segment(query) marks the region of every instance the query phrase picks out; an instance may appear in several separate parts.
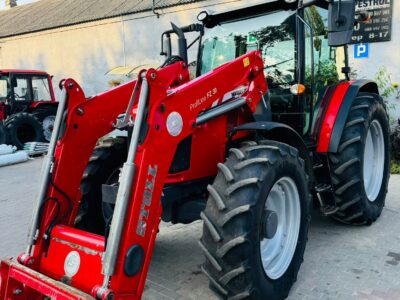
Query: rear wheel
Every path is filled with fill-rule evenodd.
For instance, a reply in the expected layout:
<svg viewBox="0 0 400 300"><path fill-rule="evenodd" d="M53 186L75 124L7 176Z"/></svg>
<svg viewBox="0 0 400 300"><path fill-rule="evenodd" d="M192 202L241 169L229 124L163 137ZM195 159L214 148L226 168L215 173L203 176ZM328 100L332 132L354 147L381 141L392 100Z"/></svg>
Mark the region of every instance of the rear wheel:
<svg viewBox="0 0 400 300"><path fill-rule="evenodd" d="M350 111L345 128L343 132L337 154L330 154L329 158L332 172L331 177L334 189L336 202L340 210L333 216L338 220L345 223L358 225L365 224L369 225L379 217L384 206L390 172L390 134L388 118L384 105L378 94L360 93L355 100Z"/></svg>
<svg viewBox="0 0 400 300"><path fill-rule="evenodd" d="M311 198L308 187L308 179L304 166L304 162L298 155L297 150L285 144L269 141L263 141L259 143L251 142L239 149L230 149L231 153L225 164L219 164L219 172L213 185L208 187L210 195L205 211L201 215L204 221L203 234L200 244L207 259L202 269L210 280L210 287L220 296L226 299L285 299L295 281L302 261L306 243L310 217Z"/></svg>
<svg viewBox="0 0 400 300"><path fill-rule="evenodd" d="M31 113L41 122L42 126L44 141L49 142L50 142L53 129L57 112L57 107L53 106L49 106L45 107L41 107Z"/></svg>
<svg viewBox="0 0 400 300"><path fill-rule="evenodd" d="M3 144L7 144L7 132L5 127L2 121L0 121L0 145Z"/></svg>
<svg viewBox="0 0 400 300"><path fill-rule="evenodd" d="M98 234L104 234L107 220L112 216L113 208L111 204L103 203L102 198L102 185L105 184L109 185L118 184L120 169L126 160L127 153L126 144L124 139L111 139L105 141L95 149L84 172L80 187L82 194L81 206L76 221L76 227L85 230Z"/></svg>
<svg viewBox="0 0 400 300"><path fill-rule="evenodd" d="M42 127L38 119L31 114L25 113L18 113L13 115L5 121L5 125L7 130L9 143L15 146L19 149L23 149L24 144L28 142L40 142L43 140Z"/></svg>

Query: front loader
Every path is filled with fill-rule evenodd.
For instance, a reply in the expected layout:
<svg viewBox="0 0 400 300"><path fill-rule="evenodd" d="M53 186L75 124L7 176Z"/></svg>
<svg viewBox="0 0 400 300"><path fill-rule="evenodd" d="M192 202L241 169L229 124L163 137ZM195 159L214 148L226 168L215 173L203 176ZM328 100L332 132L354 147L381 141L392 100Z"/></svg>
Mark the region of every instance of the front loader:
<svg viewBox="0 0 400 300"><path fill-rule="evenodd" d="M202 269L210 281L210 288L223 299L285 299L295 281L304 256L312 204L318 205L323 214L352 225L372 224L380 215L385 201L389 176L389 157L388 118L376 84L365 80L350 80L347 49L355 19L355 1L273 1L220 14L201 13L198 18L201 23L183 27L175 26L163 34L163 53L168 58L159 69L141 70L137 80L87 99L80 86L72 78L61 82L63 96L59 106L48 154L44 161L39 192L28 236L27 249L16 259L7 259L0 262L0 299L141 299L160 221L187 223L203 219L203 235L199 243L206 259ZM191 80L188 68L188 45L185 35L190 32L198 32L197 78ZM102 138L115 128L128 131L128 137L109 140ZM171 34L178 36L178 55L172 55ZM358 22L368 18L359 15Z"/></svg>

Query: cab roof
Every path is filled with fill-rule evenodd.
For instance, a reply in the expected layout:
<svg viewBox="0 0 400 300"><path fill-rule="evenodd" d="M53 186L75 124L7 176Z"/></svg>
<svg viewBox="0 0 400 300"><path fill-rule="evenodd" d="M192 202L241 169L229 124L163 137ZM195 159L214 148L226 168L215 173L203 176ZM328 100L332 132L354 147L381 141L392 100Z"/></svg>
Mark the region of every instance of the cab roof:
<svg viewBox="0 0 400 300"><path fill-rule="evenodd" d="M39 70L32 70L14 69L0 69L0 74L10 74L8 73L21 74L40 75L44 75L49 76L49 74L47 72Z"/></svg>

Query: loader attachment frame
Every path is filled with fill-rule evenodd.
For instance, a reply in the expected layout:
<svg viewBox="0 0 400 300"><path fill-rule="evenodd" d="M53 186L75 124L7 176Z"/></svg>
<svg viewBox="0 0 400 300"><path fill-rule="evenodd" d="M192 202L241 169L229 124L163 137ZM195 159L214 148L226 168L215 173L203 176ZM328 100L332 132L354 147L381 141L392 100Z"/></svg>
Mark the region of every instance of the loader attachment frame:
<svg viewBox="0 0 400 300"><path fill-rule="evenodd" d="M52 278L59 284L77 288L84 293L98 299L140 299L143 291L162 212L161 195L178 144L200 127L207 126L217 118L226 118L226 113L241 109L253 113L267 88L261 55L258 51L253 51L198 78L189 82L189 74L186 62L178 62L157 70L152 69L140 72L138 80L87 100L78 84L70 78L64 82L66 109L59 114L64 116L65 128L53 136L55 145L54 155L49 171L45 171L42 189L48 192L43 197L39 197L38 209L32 220L38 220L36 229L35 222L32 230L35 234L29 237L27 251L19 257L19 263L37 272L35 277ZM125 111L132 94L137 95L133 109L127 112L134 124L134 130L126 162L119 180L120 184L109 236L105 238L73 228L81 197L79 186L82 174L97 140L112 130L118 116ZM6 268L1 268L3 282L9 281L10 274ZM247 87L241 94L226 98L243 85ZM1 283L0 299L9 292ZM32 292L28 289L21 292L25 295ZM135 92L135 86L139 85L140 93ZM61 299L76 299L66 297Z"/></svg>

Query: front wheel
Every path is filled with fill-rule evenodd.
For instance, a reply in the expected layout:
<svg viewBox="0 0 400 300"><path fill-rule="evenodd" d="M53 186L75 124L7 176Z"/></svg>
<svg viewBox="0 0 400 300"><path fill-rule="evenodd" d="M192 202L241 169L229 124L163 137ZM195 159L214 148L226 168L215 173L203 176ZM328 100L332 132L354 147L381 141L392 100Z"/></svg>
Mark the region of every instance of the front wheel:
<svg viewBox="0 0 400 300"><path fill-rule="evenodd" d="M338 153L329 155L332 182L335 194L335 200L339 207L334 217L341 222L355 225L370 224L376 220L380 215L384 206L390 173L390 133L388 117L383 102L377 94L365 93L360 93L353 102L339 145Z"/></svg>
<svg viewBox="0 0 400 300"><path fill-rule="evenodd" d="M239 149L230 149L230 155L225 164L219 164L219 172L213 185L208 187L210 195L205 211L201 215L204 222L203 235L200 244L207 259L202 269L210 280L210 287L220 296L227 299L285 299L295 281L304 255L310 218L311 197L309 192L308 177L305 171L304 162L298 155L297 150L285 144L271 141L263 141L259 143L251 142Z"/></svg>

